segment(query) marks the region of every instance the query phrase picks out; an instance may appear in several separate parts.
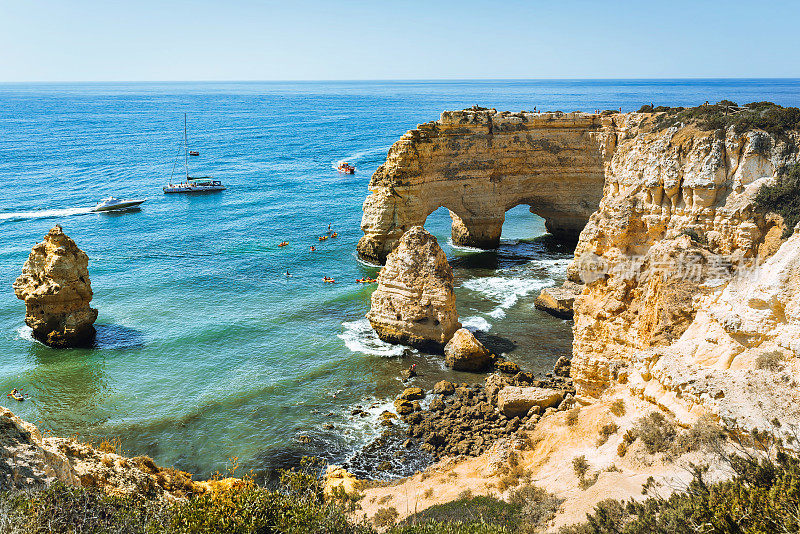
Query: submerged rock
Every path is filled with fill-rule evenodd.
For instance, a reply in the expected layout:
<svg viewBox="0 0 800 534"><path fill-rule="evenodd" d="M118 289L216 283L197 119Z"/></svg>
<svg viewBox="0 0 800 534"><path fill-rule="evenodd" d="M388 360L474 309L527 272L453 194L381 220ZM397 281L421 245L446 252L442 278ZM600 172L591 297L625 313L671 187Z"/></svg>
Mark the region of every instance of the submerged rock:
<svg viewBox="0 0 800 534"><path fill-rule="evenodd" d="M461 371L481 371L488 367L492 361L492 355L475 337L469 330L462 328L455 332L452 338L444 348L446 365L454 370Z"/></svg>
<svg viewBox="0 0 800 534"><path fill-rule="evenodd" d="M372 294L370 311L366 316L380 339L387 342L403 344L426 350L440 351L460 326L456 310L452 270L435 237L417 225L403 235L394 251L388 256L386 264L380 272L377 289Z"/></svg>
<svg viewBox="0 0 800 534"><path fill-rule="evenodd" d="M60 226L56 225L46 235L43 242L35 245L23 267L22 273L13 284L15 295L26 303L26 324L33 329L33 337L52 347L67 347L82 346L91 342L95 334L94 323L99 312L89 306L93 295L88 270L88 256L78 248L74 241L64 234Z"/></svg>

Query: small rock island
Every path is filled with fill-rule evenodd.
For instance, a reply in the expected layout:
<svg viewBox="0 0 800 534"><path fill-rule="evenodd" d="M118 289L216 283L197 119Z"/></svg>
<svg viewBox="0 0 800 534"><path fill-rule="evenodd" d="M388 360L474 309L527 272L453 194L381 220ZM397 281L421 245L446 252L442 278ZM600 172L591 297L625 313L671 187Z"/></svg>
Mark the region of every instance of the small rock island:
<svg viewBox="0 0 800 534"><path fill-rule="evenodd" d="M93 296L88 270L88 256L65 234L60 226L56 225L48 233L42 242L35 245L23 267L22 272L13 285L16 296L25 302L26 308L25 323L32 328L34 338L49 346L60 348L85 346L91 343L95 334L94 324L99 312L89 306Z"/></svg>

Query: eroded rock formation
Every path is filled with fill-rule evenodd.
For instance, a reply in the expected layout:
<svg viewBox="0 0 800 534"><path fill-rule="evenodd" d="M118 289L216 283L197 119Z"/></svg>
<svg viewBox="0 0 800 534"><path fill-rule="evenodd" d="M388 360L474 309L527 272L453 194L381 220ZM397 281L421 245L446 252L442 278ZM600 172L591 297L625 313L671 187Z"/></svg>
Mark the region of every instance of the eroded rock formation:
<svg viewBox="0 0 800 534"><path fill-rule="evenodd" d="M34 337L47 345L58 347L82 346L90 342L95 334L94 325L98 312L89 305L93 295L88 270L88 257L57 225L48 232L43 242L35 245L23 267L22 273L13 284L15 295L26 303L26 324L32 328Z"/></svg>
<svg viewBox="0 0 800 534"><path fill-rule="evenodd" d="M364 234L358 245L359 256L368 260L382 263L402 234L411 227L423 224L430 213L443 206L451 211L453 243L461 245L492 249L498 245L506 211L521 204L530 206L531 211L543 217L550 233L575 240L598 204L603 192L604 162L613 152L615 140L615 124L610 117L580 113L511 113L492 110L445 111L439 120L420 125L407 133L391 147L386 161L372 176L369 187L372 194L365 200L362 227Z"/></svg>
<svg viewBox="0 0 800 534"><path fill-rule="evenodd" d="M413 227L406 232L395 249L389 256L378 277L378 286L371 296L371 308L367 317L380 339L392 343L399 343L423 349L440 351L460 327L456 310L452 271L445 254L439 246L436 238L420 227Z"/></svg>
<svg viewBox="0 0 800 534"><path fill-rule="evenodd" d="M628 114L615 117L622 138L606 167L604 197L582 233L568 274L572 280L587 283L586 289L575 301L572 373L579 394L596 395L612 383L627 380L626 365L641 351L674 343L694 321L697 308L696 299L712 286L727 283L735 273L758 264L775 251L782 231L779 218L758 213L752 201L759 188L774 178L778 171L798 161L798 136L791 132L779 138L757 130L738 135L731 127L724 135L690 126L654 129L650 114Z"/></svg>
<svg viewBox="0 0 800 534"><path fill-rule="evenodd" d="M212 483L194 482L188 474L172 469L163 469L155 465L151 459L146 457L126 458L108 450L100 450L88 445L70 439L54 437L43 437L35 426L20 419L7 409L0 407L0 491L12 489L34 489L46 486L58 481L69 485L100 488L111 494L124 495L137 494L150 498L161 498L169 500L208 490Z"/></svg>

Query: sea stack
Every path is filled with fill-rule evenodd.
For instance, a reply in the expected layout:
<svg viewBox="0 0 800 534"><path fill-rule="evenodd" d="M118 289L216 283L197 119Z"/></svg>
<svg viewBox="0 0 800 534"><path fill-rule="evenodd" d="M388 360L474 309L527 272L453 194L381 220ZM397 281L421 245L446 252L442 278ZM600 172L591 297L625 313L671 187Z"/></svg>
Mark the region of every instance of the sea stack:
<svg viewBox="0 0 800 534"><path fill-rule="evenodd" d="M456 311L452 270L436 239L421 226L415 226L402 235L396 248L388 255L386 263L379 275L377 288L372 295L370 312L366 315L379 338L387 342L403 344L426 350L441 352L444 346L461 326Z"/></svg>
<svg viewBox="0 0 800 534"><path fill-rule="evenodd" d="M23 267L22 272L13 285L16 296L26 303L26 324L33 329L33 336L44 344L58 348L85 346L91 342L95 333L94 324L99 311L88 306L93 296L88 270L88 256L56 225L46 235L43 242L35 245Z"/></svg>

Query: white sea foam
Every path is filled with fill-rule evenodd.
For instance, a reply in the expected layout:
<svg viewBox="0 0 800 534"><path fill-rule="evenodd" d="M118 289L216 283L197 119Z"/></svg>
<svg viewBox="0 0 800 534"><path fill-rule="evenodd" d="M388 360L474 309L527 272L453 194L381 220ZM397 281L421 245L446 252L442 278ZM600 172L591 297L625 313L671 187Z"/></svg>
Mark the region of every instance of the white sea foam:
<svg viewBox="0 0 800 534"><path fill-rule="evenodd" d="M359 162L362 158L383 153L388 153L389 147L384 147L382 146L356 152L344 158L332 161L331 165L333 169L337 169L339 164L346 162L352 165Z"/></svg>
<svg viewBox="0 0 800 534"><path fill-rule="evenodd" d="M490 330L492 325L485 318L478 316L471 316L461 320L462 327L463 327L473 332L477 330L486 331Z"/></svg>
<svg viewBox="0 0 800 534"><path fill-rule="evenodd" d="M25 212L0 213L0 221L12 221L34 219L52 218L59 217L66 217L91 213L91 207L81 207L79 208L73 208L44 210Z"/></svg>
<svg viewBox="0 0 800 534"><path fill-rule="evenodd" d="M19 338L28 341L35 341L35 340L32 334L32 328L26 325L23 325L17 329L17 331Z"/></svg>
<svg viewBox="0 0 800 534"><path fill-rule="evenodd" d="M380 340L372 328L368 320L364 318L356 321L342 323L344 330L338 337L343 340L348 349L354 352L359 352L370 355L386 357L392 357L401 356L407 347L400 345L394 345Z"/></svg>
<svg viewBox="0 0 800 534"><path fill-rule="evenodd" d="M498 319L505 316L505 311L515 305L520 298L539 290L552 284L552 280L548 279L542 280L529 277L513 277L493 276L469 280L464 283L463 287L479 293L496 302L498 306L486 315Z"/></svg>
<svg viewBox="0 0 800 534"><path fill-rule="evenodd" d="M448 245L454 249L462 251L471 252L485 252L485 249L483 249L461 245L457 245L452 241L452 237L449 237L447 241Z"/></svg>

